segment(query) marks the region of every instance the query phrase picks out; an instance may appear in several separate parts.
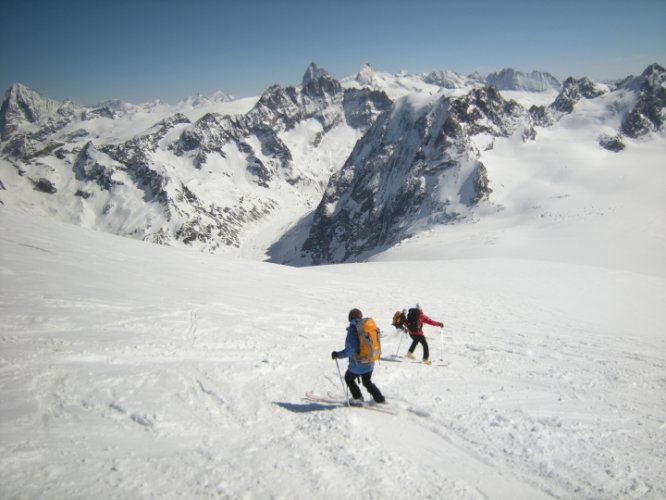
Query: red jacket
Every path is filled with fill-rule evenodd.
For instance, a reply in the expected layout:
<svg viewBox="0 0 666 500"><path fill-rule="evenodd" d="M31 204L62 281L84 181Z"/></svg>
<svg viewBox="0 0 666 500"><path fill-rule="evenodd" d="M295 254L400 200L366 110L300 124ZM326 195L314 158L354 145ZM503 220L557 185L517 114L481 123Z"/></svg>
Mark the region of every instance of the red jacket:
<svg viewBox="0 0 666 500"><path fill-rule="evenodd" d="M413 336L422 336L423 334L422 328L423 324L428 324L434 326L443 327L443 323L435 321L430 318L424 314L422 310L419 310L418 331L409 331L409 334ZM405 321L405 327L407 324Z"/></svg>

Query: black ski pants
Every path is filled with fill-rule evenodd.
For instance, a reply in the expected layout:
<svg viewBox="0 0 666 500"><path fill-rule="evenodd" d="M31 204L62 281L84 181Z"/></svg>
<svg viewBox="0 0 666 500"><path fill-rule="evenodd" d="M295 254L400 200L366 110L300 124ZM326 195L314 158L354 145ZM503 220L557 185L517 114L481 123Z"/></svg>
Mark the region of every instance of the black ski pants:
<svg viewBox="0 0 666 500"><path fill-rule="evenodd" d="M362 394L360 389L357 384L357 380L360 376L363 385L372 396L375 401L379 403L384 402L385 399L377 386L371 381L372 372L361 375L353 374L348 370L345 374L345 380L353 398L358 399L362 398Z"/></svg>
<svg viewBox="0 0 666 500"><path fill-rule="evenodd" d="M427 341L424 335L414 335L410 334L410 338L412 339L412 343L409 349L409 353L414 353L416 348L419 343L423 345L423 359L425 360L429 359L429 349Z"/></svg>

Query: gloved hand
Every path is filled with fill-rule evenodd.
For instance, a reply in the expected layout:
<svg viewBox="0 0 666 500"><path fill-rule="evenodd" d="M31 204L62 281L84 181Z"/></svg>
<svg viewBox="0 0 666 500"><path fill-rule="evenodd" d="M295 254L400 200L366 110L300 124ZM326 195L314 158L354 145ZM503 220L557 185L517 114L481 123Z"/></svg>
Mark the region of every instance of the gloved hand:
<svg viewBox="0 0 666 500"><path fill-rule="evenodd" d="M338 353L336 351L332 351L331 356L331 358L335 360L336 359L338 359Z"/></svg>
<svg viewBox="0 0 666 500"><path fill-rule="evenodd" d="M438 326L441 328L445 327L444 326L443 323L440 322Z"/></svg>

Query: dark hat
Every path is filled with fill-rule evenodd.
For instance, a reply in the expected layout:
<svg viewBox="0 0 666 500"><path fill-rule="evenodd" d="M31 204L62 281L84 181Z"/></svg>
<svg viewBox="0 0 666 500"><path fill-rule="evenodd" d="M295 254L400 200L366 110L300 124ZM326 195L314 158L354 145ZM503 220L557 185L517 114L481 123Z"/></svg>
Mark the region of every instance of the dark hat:
<svg viewBox="0 0 666 500"><path fill-rule="evenodd" d="M359 309L355 308L349 311L348 320L350 321L353 319L359 319L363 317L362 313Z"/></svg>

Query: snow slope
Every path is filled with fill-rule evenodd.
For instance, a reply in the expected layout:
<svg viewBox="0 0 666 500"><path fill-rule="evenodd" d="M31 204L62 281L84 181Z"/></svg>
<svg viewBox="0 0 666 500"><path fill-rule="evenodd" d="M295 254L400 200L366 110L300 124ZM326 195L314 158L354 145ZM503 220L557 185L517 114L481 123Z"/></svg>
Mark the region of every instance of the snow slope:
<svg viewBox="0 0 666 500"><path fill-rule="evenodd" d="M437 233L407 242L398 249L406 260L344 265L297 269L158 246L95 232L0 207L0 498L378 498L534 499L665 498L666 494L666 343L664 336L666 283L662 270L613 260L605 266L585 265L573 258L538 260L532 239L551 234L545 227L516 241L509 230L493 234L500 242L478 251L479 240L457 241L455 256ZM342 392L331 350L343 348L347 311L354 306L375 317L384 332L384 355L404 354L408 344L389 324L394 311L417 302L446 329L426 328L433 359L449 362L442 367L382 360L376 367L374 379L398 414L394 416L303 401L305 391Z"/></svg>

